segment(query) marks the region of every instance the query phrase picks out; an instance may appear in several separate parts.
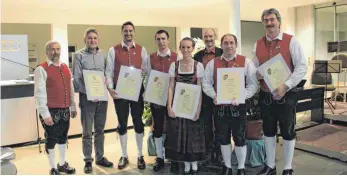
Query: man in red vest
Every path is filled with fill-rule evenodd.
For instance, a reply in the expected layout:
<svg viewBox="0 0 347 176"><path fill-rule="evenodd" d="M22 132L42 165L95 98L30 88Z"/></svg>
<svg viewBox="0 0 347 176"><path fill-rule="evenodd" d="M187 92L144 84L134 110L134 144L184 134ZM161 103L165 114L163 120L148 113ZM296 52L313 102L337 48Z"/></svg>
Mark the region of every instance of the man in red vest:
<svg viewBox="0 0 347 176"><path fill-rule="evenodd" d="M207 95L213 99L215 105L214 110L214 118L216 130L216 139L221 143L221 152L223 157L224 163L222 175L232 175L231 162L231 133L232 131L232 136L235 143L235 151L238 162L238 166L237 175L245 175L245 163L247 151L245 135L246 117L246 105L234 101L230 104L217 104L216 98L217 96L217 68L224 68L243 67L245 70L245 98L248 99L252 97L256 92L258 88L256 76L256 70L252 61L244 56L236 54L237 42L236 36L229 34L225 34L221 39L221 44L223 51L222 56L215 58L208 63L205 69L205 75L203 85L203 90Z"/></svg>
<svg viewBox="0 0 347 176"><path fill-rule="evenodd" d="M169 33L165 30L159 30L155 35L156 42L158 50L157 52L151 54L149 59L148 66L148 70L147 75L149 76L151 70L159 71L164 73L168 73L171 63L176 62L177 58L177 54L169 49ZM150 106L154 122L154 127L153 134L155 142L157 156L156 161L152 169L156 172L164 168L163 144L163 140L162 136L163 132L165 118L168 117L168 112L166 106L162 106L152 103L151 102ZM171 162L171 169L174 171L177 164Z"/></svg>
<svg viewBox="0 0 347 176"><path fill-rule="evenodd" d="M211 164L211 159L221 165L222 161L220 154L220 146L216 143L214 139L213 124L213 100L203 92L202 95L202 99L201 118L203 119L204 125L205 138L206 152L207 156L206 162L201 163L206 166ZM194 60L198 61L204 64L204 69L208 62L214 58L222 55L223 51L222 49L215 46L216 34L214 29L209 28L205 30L203 34L203 38L205 46L205 49L198 52L194 55ZM214 153L216 157L214 159Z"/></svg>
<svg viewBox="0 0 347 176"><path fill-rule="evenodd" d="M142 121L142 116L144 109L144 104L143 97L144 87L142 86L140 91L139 100L136 102L123 99L120 99L115 91L119 73L120 71L121 65L142 69L144 74L147 68L148 56L146 49L142 46L135 44L134 40L135 30L133 23L129 22L125 22L122 26L123 39L121 43L115 46L110 48L108 53L105 74L107 78L108 84L108 89L110 94L114 99L115 109L117 114L118 120L118 130L120 137L121 146L122 150L122 155L119 161L118 165L118 169L124 169L129 163L128 159L127 148L127 125L129 113L129 109L131 109L131 115L133 119L133 123L135 128L136 137L136 141L138 149L138 159L137 163L138 169L145 169L146 164L143 158L142 150L144 131L144 125Z"/></svg>
<svg viewBox="0 0 347 176"><path fill-rule="evenodd" d="M281 22L281 17L279 13L276 9L272 8L264 11L261 17L266 32L266 36L263 37L256 42L254 48L254 58L253 60L256 68L278 54L281 54L292 73L288 80L273 92L270 92L261 75L257 71L258 78L260 82L260 104L263 121L263 127L265 138L266 164L262 171L257 174L263 175L276 175L275 158L277 125L277 121L279 121L280 131L283 138L284 166L283 175L291 175L293 171L292 168L292 161L294 153L295 140L296 136L295 129L295 107L297 103L297 92L291 92L291 89L295 88L305 76L307 71L307 65L303 50L295 38L291 35L281 32L280 28Z"/></svg>
<svg viewBox="0 0 347 176"><path fill-rule="evenodd" d="M75 169L69 166L65 159L67 137L70 124L70 107L72 118L76 117L77 114L74 99L74 90L72 84L72 77L68 66L60 61L60 53L61 45L56 41L49 41L46 45L46 49L47 61L42 63L36 68L34 73L35 91L35 98L37 107L42 125L45 131L45 150L48 155L49 163L51 168L50 173L52 175L60 175L60 172L64 172L67 174L75 174ZM57 143L60 155L60 159L57 165L55 163L55 152L54 148Z"/></svg>

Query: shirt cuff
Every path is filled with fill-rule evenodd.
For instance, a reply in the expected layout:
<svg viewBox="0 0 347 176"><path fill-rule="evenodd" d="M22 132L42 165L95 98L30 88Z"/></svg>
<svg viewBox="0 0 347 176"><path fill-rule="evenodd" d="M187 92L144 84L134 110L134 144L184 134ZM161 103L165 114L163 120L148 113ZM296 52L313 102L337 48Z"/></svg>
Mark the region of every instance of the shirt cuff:
<svg viewBox="0 0 347 176"><path fill-rule="evenodd" d="M288 80L288 82L287 80L285 84L288 88L287 92L288 91L290 90L294 87L290 86L292 85L292 81Z"/></svg>
<svg viewBox="0 0 347 176"><path fill-rule="evenodd" d="M70 107L70 111L75 112L76 112L76 106L75 105Z"/></svg>
<svg viewBox="0 0 347 176"><path fill-rule="evenodd" d="M109 84L106 86L110 89L114 89L114 88L113 84Z"/></svg>
<svg viewBox="0 0 347 176"><path fill-rule="evenodd" d="M47 118L51 117L51 115L49 111L47 110L46 110L42 112L41 115L43 119L47 119Z"/></svg>

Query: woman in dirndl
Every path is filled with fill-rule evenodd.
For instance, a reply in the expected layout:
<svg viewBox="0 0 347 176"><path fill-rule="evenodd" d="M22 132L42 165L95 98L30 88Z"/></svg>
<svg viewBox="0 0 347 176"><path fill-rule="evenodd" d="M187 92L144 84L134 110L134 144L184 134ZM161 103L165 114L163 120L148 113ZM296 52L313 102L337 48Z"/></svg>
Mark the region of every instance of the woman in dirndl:
<svg viewBox="0 0 347 176"><path fill-rule="evenodd" d="M180 44L180 48L183 58L176 62L171 64L169 71L170 77L170 83L168 99L168 110L169 118L167 118L165 150L165 156L173 161L180 162L184 162L185 167L184 170L184 174L197 174L198 168L198 161L205 161L206 156L205 140L202 120L199 119L201 104L201 94L197 111L193 119L188 119L175 116L172 108L174 96L174 91L176 83L178 82L197 85L201 86L201 84L204 74L204 69L203 64L192 59L192 53L195 46L195 41L188 37L181 40Z"/></svg>

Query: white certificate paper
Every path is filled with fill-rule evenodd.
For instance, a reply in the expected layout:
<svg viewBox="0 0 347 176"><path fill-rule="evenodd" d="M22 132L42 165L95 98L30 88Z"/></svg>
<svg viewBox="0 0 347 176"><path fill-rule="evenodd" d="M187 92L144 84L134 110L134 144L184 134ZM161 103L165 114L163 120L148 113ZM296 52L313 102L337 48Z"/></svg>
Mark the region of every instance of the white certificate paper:
<svg viewBox="0 0 347 176"><path fill-rule="evenodd" d="M148 102L154 103L158 105L165 106L167 105L168 93L170 78L169 74L161 72L155 70L151 70L149 78L147 81L146 92L145 90L144 100Z"/></svg>
<svg viewBox="0 0 347 176"><path fill-rule="evenodd" d="M142 70L132 67L124 66L122 65L120 69L120 70L117 82L116 89L117 96L123 99L129 100L133 101L138 102L140 92L142 83Z"/></svg>
<svg viewBox="0 0 347 176"><path fill-rule="evenodd" d="M263 77L265 82L269 88L271 92L272 92L282 84L283 84L287 81L291 74L291 72L288 66L284 60L281 54L278 54L272 58L258 67L259 74L260 73Z"/></svg>
<svg viewBox="0 0 347 176"><path fill-rule="evenodd" d="M177 82L176 84L174 97L173 106L173 110L175 114L176 117L179 117L193 120L195 115L196 114L200 98L201 90L201 86L197 85L183 83Z"/></svg>
<svg viewBox="0 0 347 176"><path fill-rule="evenodd" d="M86 89L87 99L90 101L96 100L103 101L108 101L108 92L106 86L104 82L105 78L104 73L103 71L87 70L83 70L83 76Z"/></svg>
<svg viewBox="0 0 347 176"><path fill-rule="evenodd" d="M236 68L218 68L217 71L217 104L231 104L233 99L235 99L238 103L243 104L245 103L245 69L243 68L237 67L239 68L234 67Z"/></svg>

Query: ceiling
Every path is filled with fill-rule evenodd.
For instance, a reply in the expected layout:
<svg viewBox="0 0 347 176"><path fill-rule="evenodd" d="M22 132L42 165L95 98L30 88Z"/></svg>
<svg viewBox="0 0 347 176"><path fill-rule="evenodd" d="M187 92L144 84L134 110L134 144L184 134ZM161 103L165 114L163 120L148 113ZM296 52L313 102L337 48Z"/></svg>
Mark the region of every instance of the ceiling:
<svg viewBox="0 0 347 176"><path fill-rule="evenodd" d="M192 8L199 6L204 6L218 8L223 7L222 4L224 5L228 4L231 0L97 0L99 1L93 0L2 0L2 9L8 5L13 5L29 7L34 6L36 7L39 6L43 8L59 8L64 9L69 8L98 9L103 8L119 10L122 9L163 9L188 8ZM332 0L281 0L281 3L277 0L240 0L241 8L247 10L245 11L250 12L251 8L289 7L299 6L311 4L316 4L326 2L332 2Z"/></svg>

